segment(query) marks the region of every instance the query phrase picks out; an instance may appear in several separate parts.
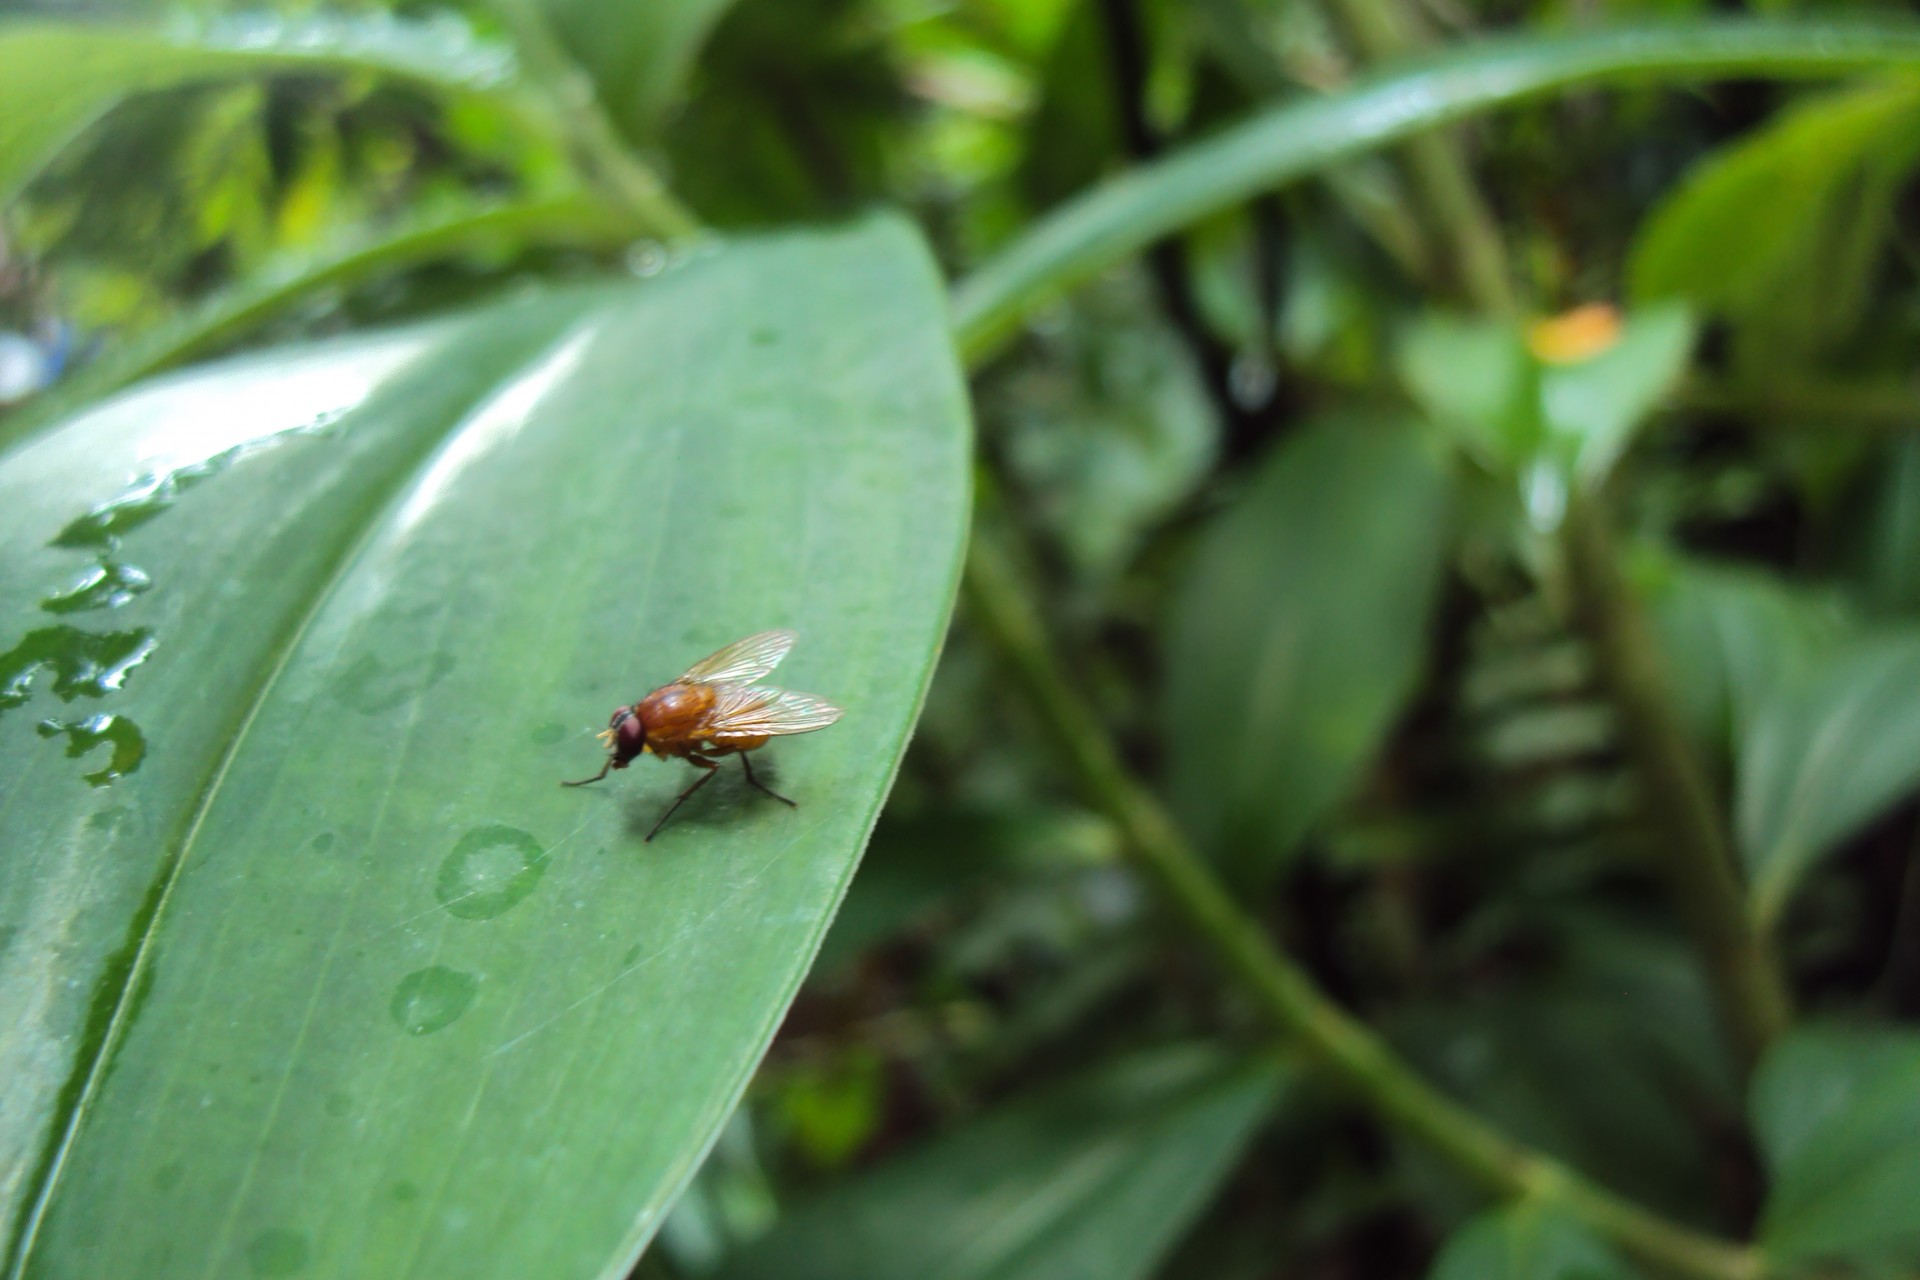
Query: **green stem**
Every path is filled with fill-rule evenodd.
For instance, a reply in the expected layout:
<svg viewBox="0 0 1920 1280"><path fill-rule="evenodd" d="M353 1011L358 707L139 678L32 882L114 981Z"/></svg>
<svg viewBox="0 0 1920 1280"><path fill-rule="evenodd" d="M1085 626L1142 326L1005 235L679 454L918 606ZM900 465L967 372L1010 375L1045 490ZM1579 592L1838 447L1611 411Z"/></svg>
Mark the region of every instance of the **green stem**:
<svg viewBox="0 0 1920 1280"><path fill-rule="evenodd" d="M1495 1198L1523 1197L1556 1205L1659 1270L1694 1280L1754 1280L1763 1274L1760 1255L1749 1249L1691 1232L1597 1186L1557 1162L1512 1142L1421 1079L1371 1031L1321 994L1307 975L1272 944L1257 922L1242 913L1220 880L1190 846L1160 804L1128 773L1094 714L1064 678L1027 593L983 522L977 522L967 565L965 589L971 617L1014 675L1088 798L1116 824L1132 859L1226 970L1253 997L1275 1028L1296 1038L1322 1069L1383 1118L1433 1148Z"/></svg>
<svg viewBox="0 0 1920 1280"><path fill-rule="evenodd" d="M1444 270L1478 310L1499 314L1515 309L1515 298L1504 243L1495 219L1474 182L1457 138L1434 132L1408 140L1401 149L1416 200L1442 248L1452 253ZM1422 44L1413 25L1392 0L1333 0L1331 4L1364 62L1383 65L1403 58Z"/></svg>
<svg viewBox="0 0 1920 1280"><path fill-rule="evenodd" d="M1640 605L1624 581L1605 517L1594 498L1575 499L1564 525L1565 566L1576 624L1593 645L1600 677L1620 715L1627 746L1638 773L1657 846L1656 858L1675 908L1693 938L1714 993L1721 1019L1745 1074L1750 1072L1766 1048L1783 1034L1790 1020L1790 995L1776 956L1746 908L1746 895L1736 873L1733 847L1707 774L1673 708L1675 703Z"/></svg>

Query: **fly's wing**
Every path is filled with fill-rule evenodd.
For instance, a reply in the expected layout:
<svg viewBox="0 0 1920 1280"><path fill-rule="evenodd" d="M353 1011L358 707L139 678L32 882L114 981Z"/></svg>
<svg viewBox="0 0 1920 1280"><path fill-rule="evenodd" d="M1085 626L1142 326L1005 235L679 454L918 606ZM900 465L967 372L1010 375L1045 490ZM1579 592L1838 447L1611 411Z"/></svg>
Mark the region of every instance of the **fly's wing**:
<svg viewBox="0 0 1920 1280"><path fill-rule="evenodd" d="M770 673L783 659L797 641L797 633L787 630L775 630L756 634L730 644L691 667L679 680L684 683L732 684L749 685Z"/></svg>
<svg viewBox="0 0 1920 1280"><path fill-rule="evenodd" d="M841 708L813 696L767 687L734 687L719 688L715 702L708 714L706 735L723 744L732 740L790 735L808 732L830 726L844 714Z"/></svg>

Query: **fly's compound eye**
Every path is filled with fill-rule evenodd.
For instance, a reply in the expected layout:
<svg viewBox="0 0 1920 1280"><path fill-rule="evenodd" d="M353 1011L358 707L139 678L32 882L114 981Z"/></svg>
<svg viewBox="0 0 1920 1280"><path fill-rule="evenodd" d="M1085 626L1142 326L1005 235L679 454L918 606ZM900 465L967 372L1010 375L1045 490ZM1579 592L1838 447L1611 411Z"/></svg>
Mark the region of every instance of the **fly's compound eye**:
<svg viewBox="0 0 1920 1280"><path fill-rule="evenodd" d="M609 730L617 733L625 722L632 718L632 708L623 706L617 709L612 715L609 722Z"/></svg>
<svg viewBox="0 0 1920 1280"><path fill-rule="evenodd" d="M638 716L630 714L617 718L612 730L616 750L624 756L631 756L637 754L644 749L646 738L645 725Z"/></svg>

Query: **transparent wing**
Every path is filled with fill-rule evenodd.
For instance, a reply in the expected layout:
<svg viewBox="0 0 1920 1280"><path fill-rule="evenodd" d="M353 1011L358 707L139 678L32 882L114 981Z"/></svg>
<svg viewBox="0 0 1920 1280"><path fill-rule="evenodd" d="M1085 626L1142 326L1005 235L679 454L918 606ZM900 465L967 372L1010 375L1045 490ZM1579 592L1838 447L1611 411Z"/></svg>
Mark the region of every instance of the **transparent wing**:
<svg viewBox="0 0 1920 1280"><path fill-rule="evenodd" d="M684 682L749 685L770 673L783 659L797 641L797 633L787 630L775 630L756 634L730 644L691 667L680 679Z"/></svg>
<svg viewBox="0 0 1920 1280"><path fill-rule="evenodd" d="M844 714L841 708L813 696L767 687L722 687L708 716L707 735L722 743L733 739L781 736L807 732L830 726Z"/></svg>

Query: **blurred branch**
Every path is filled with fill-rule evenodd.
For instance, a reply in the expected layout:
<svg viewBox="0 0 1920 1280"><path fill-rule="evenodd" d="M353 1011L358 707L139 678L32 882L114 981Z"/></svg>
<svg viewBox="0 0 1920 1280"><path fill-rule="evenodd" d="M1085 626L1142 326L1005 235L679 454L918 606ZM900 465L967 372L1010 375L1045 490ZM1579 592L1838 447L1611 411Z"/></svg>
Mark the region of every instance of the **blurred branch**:
<svg viewBox="0 0 1920 1280"><path fill-rule="evenodd" d="M1475 185L1458 139L1438 132L1411 138L1400 148L1411 179L1412 191L1438 241L1452 256L1444 271L1476 309L1493 313L1511 312L1516 304L1505 246L1497 221ZM1425 44L1409 14L1393 0L1330 0L1330 5L1364 63L1384 65L1404 58Z"/></svg>
<svg viewBox="0 0 1920 1280"><path fill-rule="evenodd" d="M698 218L675 199L660 180L625 144L598 96L589 75L564 51L542 14L525 0L487 0L487 5L513 41L528 79L539 91L555 131L570 147L573 159L588 178L615 206L637 220L636 234L650 234L669 240L686 239L701 230Z"/></svg>
<svg viewBox="0 0 1920 1280"><path fill-rule="evenodd" d="M1785 1032L1790 1018L1790 995L1776 955L1746 909L1746 896L1736 873L1734 849L1707 774L1674 710L1675 702L1638 602L1620 576L1618 555L1603 513L1592 499L1575 499L1564 525L1565 562L1576 624L1593 644L1601 679L1619 713L1657 841L1656 863L1668 885L1675 909L1693 937L1743 1073L1749 1074L1766 1048Z"/></svg>
<svg viewBox="0 0 1920 1280"><path fill-rule="evenodd" d="M1490 39L1336 93L1262 109L1235 126L1101 183L1041 219L954 290L955 329L969 363L976 366L996 351L1032 311L1051 297L1200 219L1349 158L1497 108L1579 85L1614 82L1673 82L1739 74L1788 77L1920 64L1920 23L1742 20L1690 22L1567 37Z"/></svg>
<svg viewBox="0 0 1920 1280"><path fill-rule="evenodd" d="M1129 855L1186 925L1211 949L1218 963L1253 997L1272 1025L1298 1039L1318 1065L1380 1116L1431 1147L1492 1196L1558 1205L1659 1270L1700 1280L1757 1280L1764 1269L1755 1251L1697 1234L1599 1187L1540 1153L1518 1146L1418 1077L1372 1031L1332 1003L1236 904L1222 883L1143 785L1128 773L1110 739L1084 700L1070 687L1045 635L1031 597L996 543L994 521L977 520L964 579L971 617L1025 693L1088 799L1120 827Z"/></svg>

